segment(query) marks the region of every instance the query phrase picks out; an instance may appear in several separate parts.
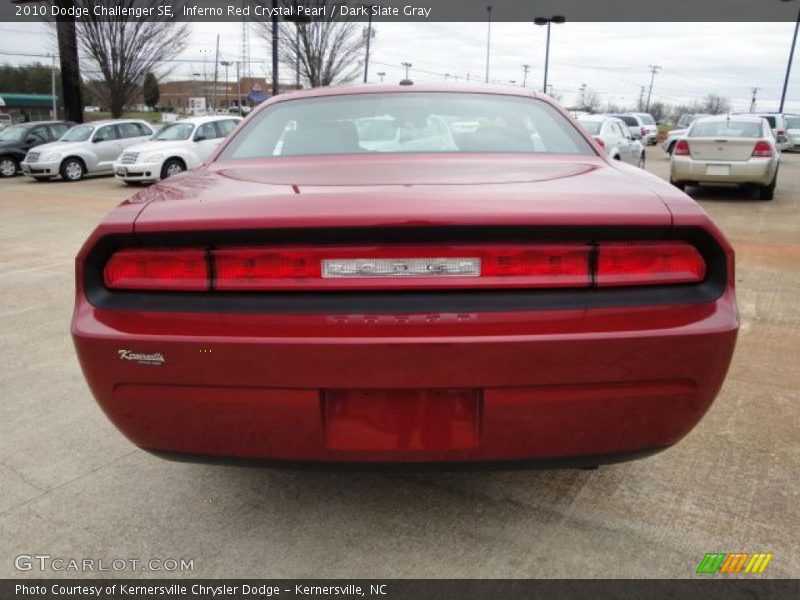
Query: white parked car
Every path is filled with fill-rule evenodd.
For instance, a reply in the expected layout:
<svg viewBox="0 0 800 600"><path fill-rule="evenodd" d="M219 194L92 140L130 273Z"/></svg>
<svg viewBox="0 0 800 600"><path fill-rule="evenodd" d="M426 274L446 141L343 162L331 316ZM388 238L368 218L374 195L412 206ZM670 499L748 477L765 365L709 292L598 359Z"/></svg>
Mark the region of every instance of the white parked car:
<svg viewBox="0 0 800 600"><path fill-rule="evenodd" d="M621 119L626 124L633 135L635 139L641 139L642 143L646 145L654 145L657 143L658 131L658 127L653 117L647 113L627 113L623 114L615 114L611 116Z"/></svg>
<svg viewBox="0 0 800 600"><path fill-rule="evenodd" d="M786 135L788 143L787 150L794 151L800 150L800 116L796 115L786 115Z"/></svg>
<svg viewBox="0 0 800 600"><path fill-rule="evenodd" d="M235 127L241 121L241 117L229 116L206 116L189 118L169 124L162 129L147 142L130 147L123 152L114 164L114 173L116 178L128 184L157 181L197 167L203 164L216 147Z"/></svg>
<svg viewBox="0 0 800 600"><path fill-rule="evenodd" d="M72 182L81 180L86 175L113 174L113 162L127 148L150 138L154 133L152 127L145 121L120 119L98 121L77 125L68 130L58 141L38 146L28 152L21 165L23 173L38 180L47 180L59 175L66 181Z"/></svg>
<svg viewBox="0 0 800 600"><path fill-rule="evenodd" d="M591 115L578 118L578 123L603 146L610 157L644 169L646 159L645 150L641 142L635 139L624 122L615 117L604 115Z"/></svg>
<svg viewBox="0 0 800 600"><path fill-rule="evenodd" d="M773 199L777 181L780 153L768 121L758 116L727 115L697 119L690 127L685 137L678 140L672 155L670 182L683 191L687 186L706 183L715 184L734 184L758 187L760 198L764 200Z"/></svg>
<svg viewBox="0 0 800 600"><path fill-rule="evenodd" d="M763 118L768 122L772 130L777 146L781 150L788 149L791 145L787 137L787 126L786 119L790 116L783 113L764 112L760 113L738 112L733 114L740 116L754 116Z"/></svg>

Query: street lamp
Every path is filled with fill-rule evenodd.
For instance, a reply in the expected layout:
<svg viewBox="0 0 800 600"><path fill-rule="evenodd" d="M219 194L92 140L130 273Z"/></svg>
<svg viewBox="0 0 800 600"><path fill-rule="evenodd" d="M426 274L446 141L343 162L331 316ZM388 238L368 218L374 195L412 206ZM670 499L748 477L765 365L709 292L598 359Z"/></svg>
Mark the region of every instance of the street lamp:
<svg viewBox="0 0 800 600"><path fill-rule="evenodd" d="M549 18L540 17L534 18L534 24L538 26L547 26L547 31L546 52L544 74L543 92L546 92L547 88L549 61L550 39L550 28L551 24L562 24L566 22L566 18L564 16L556 15Z"/></svg>
<svg viewBox="0 0 800 600"><path fill-rule="evenodd" d="M366 38L366 47L364 69L364 83L368 82L369 57L370 53L370 43L371 39L374 35L372 28L373 4L364 4L363 6L368 10L368 23L367 28L363 31Z"/></svg>
<svg viewBox="0 0 800 600"><path fill-rule="evenodd" d="M220 64L225 67L225 76L226 96L225 94L226 102L226 108L230 106L229 101L229 90L228 73L228 69L233 63L230 61L220 61Z"/></svg>
<svg viewBox="0 0 800 600"><path fill-rule="evenodd" d="M405 80L409 80L409 69L413 66L412 63L408 62L402 62L401 64L405 69Z"/></svg>
<svg viewBox="0 0 800 600"><path fill-rule="evenodd" d="M384 71L381 71L376 73L379 78L380 78L380 82L383 83L384 78L386 74Z"/></svg>
<svg viewBox="0 0 800 600"><path fill-rule="evenodd" d="M799 9L795 25L794 34L787 66L784 84L783 86L781 100L779 110L781 114L784 110L784 106L788 88L789 79L791 71L796 44L798 36L798 31L800 28L800 11ZM784 2L793 1L791 0L780 0Z"/></svg>

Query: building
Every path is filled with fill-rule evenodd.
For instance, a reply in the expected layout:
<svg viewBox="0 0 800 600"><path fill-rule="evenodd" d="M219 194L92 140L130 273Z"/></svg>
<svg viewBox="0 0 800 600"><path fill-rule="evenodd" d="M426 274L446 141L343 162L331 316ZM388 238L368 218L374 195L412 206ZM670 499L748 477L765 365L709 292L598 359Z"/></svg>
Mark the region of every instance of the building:
<svg viewBox="0 0 800 600"><path fill-rule="evenodd" d="M14 122L47 120L55 118L52 114L53 106L53 96L46 94L30 94L8 93L0 92L0 113L10 114ZM58 102L58 97L56 97L56 105Z"/></svg>
<svg viewBox="0 0 800 600"><path fill-rule="evenodd" d="M190 98L205 97L207 106L214 104L215 88L213 80L194 79L188 80L167 81L159 83L160 97L159 106L177 112L189 111L190 103ZM216 107L224 107L236 105L252 106L269 97L263 90L269 90L271 85L264 78L242 77L238 83L234 80L227 82L218 79L216 86ZM283 85L279 86L281 92L293 91L299 88L295 85ZM138 100L143 103L141 96Z"/></svg>

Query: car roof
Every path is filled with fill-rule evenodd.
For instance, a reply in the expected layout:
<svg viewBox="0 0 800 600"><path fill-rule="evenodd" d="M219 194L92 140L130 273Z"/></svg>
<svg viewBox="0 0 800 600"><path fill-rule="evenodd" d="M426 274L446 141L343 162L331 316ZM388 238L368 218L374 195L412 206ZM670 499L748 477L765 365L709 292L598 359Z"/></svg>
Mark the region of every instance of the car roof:
<svg viewBox="0 0 800 600"><path fill-rule="evenodd" d="M142 119L109 119L89 121L83 123L82 125L100 126L112 124L131 123L140 123L152 126L151 124L146 121Z"/></svg>
<svg viewBox="0 0 800 600"><path fill-rule="evenodd" d="M167 124L182 123L190 123L198 125L206 123L220 120L237 119L241 120L242 117L238 115L207 115L203 116L189 117Z"/></svg>

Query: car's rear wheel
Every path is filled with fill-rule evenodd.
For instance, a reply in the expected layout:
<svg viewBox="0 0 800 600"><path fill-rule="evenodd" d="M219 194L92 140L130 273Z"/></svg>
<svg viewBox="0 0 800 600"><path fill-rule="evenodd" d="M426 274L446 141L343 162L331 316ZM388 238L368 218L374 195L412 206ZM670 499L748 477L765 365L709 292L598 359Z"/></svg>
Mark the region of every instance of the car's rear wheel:
<svg viewBox="0 0 800 600"><path fill-rule="evenodd" d="M85 168L81 160L74 158L69 158L62 162L60 169L60 173L63 179L72 182L79 181L85 176Z"/></svg>
<svg viewBox="0 0 800 600"><path fill-rule="evenodd" d="M161 174L161 179L165 179L172 176L176 175L186 170L185 164L179 159L171 158L166 161L162 167Z"/></svg>
<svg viewBox="0 0 800 600"><path fill-rule="evenodd" d="M758 190L759 192L759 199L767 201L774 199L775 190L777 185L777 171L775 176L770 184L766 186L760 186Z"/></svg>
<svg viewBox="0 0 800 600"><path fill-rule="evenodd" d="M646 165L646 154L643 150L642 152L639 159L638 166L639 168L644 169Z"/></svg>
<svg viewBox="0 0 800 600"><path fill-rule="evenodd" d="M0 177L11 177L17 174L19 167L17 162L13 157L4 156L0 158Z"/></svg>

